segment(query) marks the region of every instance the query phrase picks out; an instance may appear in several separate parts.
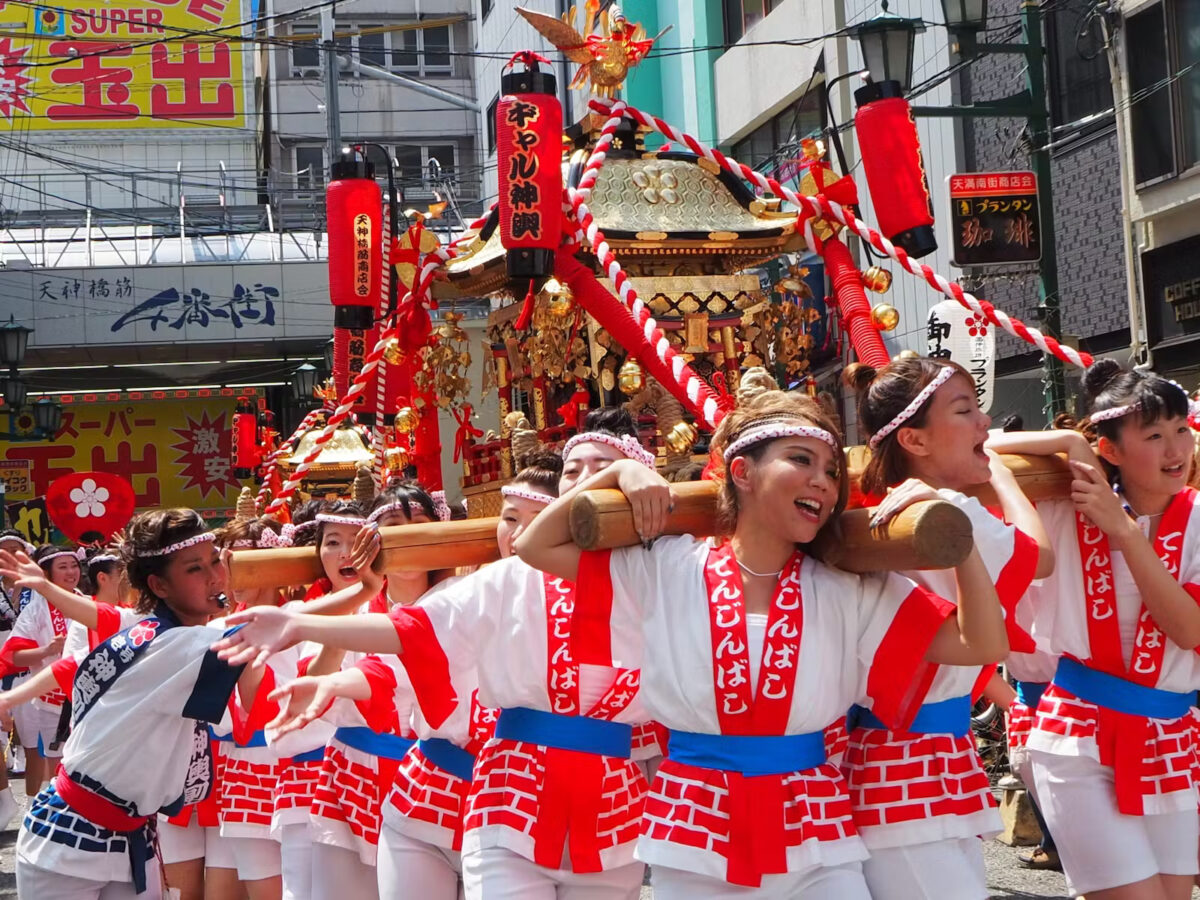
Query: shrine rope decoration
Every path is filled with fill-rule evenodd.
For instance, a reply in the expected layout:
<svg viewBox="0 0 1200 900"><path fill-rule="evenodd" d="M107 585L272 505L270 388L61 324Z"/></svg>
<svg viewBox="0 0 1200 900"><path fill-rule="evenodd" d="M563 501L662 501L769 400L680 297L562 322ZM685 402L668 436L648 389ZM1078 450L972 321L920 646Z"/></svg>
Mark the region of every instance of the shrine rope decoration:
<svg viewBox="0 0 1200 900"><path fill-rule="evenodd" d="M926 282L934 289L980 315L999 328L1070 365L1085 368L1093 362L1092 356L1067 346L997 309L989 302L980 300L928 266L913 261L904 250L861 221L843 206L821 195L805 196L785 187L775 180L703 144L693 136L678 130L664 121L618 101L592 99L589 105L595 111L616 116L628 115L639 124L653 129L727 171L795 204L801 210L800 217L806 241L815 252L821 253L824 245L811 228L814 219L834 220L850 229L879 252L887 255L910 274Z"/></svg>

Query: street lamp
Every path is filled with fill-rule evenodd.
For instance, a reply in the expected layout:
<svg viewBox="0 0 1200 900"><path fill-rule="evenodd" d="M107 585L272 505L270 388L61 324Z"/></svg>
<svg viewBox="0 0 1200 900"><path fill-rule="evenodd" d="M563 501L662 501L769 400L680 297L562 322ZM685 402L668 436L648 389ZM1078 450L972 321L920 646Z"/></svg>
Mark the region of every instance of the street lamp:
<svg viewBox="0 0 1200 900"><path fill-rule="evenodd" d="M888 0L883 0L881 14L848 29L850 36L859 43L863 57L872 79L877 82L894 81L899 83L901 92L907 92L911 86L914 53L915 35L926 30L925 23L920 18L910 19L888 13Z"/></svg>
<svg viewBox="0 0 1200 900"><path fill-rule="evenodd" d="M293 399L302 404L313 401L314 393L318 380L319 374L317 369L309 363L303 363L292 373L292 385Z"/></svg>
<svg viewBox="0 0 1200 900"><path fill-rule="evenodd" d="M987 0L942 0L942 4L946 27L952 31L981 31L986 29L987 15Z"/></svg>
<svg viewBox="0 0 1200 900"><path fill-rule="evenodd" d="M11 413L16 413L24 405L27 394L27 386L24 381L14 374L10 374L3 382L3 394L6 406Z"/></svg>
<svg viewBox="0 0 1200 900"><path fill-rule="evenodd" d="M63 410L61 405L48 397L44 396L33 404L33 411L35 424L38 430L51 436L57 434L62 422Z"/></svg>
<svg viewBox="0 0 1200 900"><path fill-rule="evenodd" d="M14 368L20 366L25 356L29 335L33 332L31 328L15 323L14 318L10 313L10 321L0 326L0 365L6 365Z"/></svg>

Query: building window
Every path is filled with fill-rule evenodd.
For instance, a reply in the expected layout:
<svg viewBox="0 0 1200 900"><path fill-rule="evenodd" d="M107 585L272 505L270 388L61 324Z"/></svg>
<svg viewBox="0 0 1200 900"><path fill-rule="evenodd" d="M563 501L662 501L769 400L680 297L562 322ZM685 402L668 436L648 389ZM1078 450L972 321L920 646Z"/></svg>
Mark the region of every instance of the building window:
<svg viewBox="0 0 1200 900"><path fill-rule="evenodd" d="M818 137L826 126L823 86L810 91L784 111L762 125L733 145L732 154L737 160L786 184L800 173L795 162L804 155L800 143L805 137Z"/></svg>
<svg viewBox="0 0 1200 900"><path fill-rule="evenodd" d="M421 145L398 145L395 149L398 171L398 176L406 187L415 186L423 180L424 174L424 160Z"/></svg>
<svg viewBox="0 0 1200 900"><path fill-rule="evenodd" d="M481 18L486 19L493 7L493 0L481 0Z"/></svg>
<svg viewBox="0 0 1200 900"><path fill-rule="evenodd" d="M438 170L443 178L450 178L454 176L456 156L456 147L452 144L441 144L437 145L427 145L426 150L426 172L432 172L431 162L436 160Z"/></svg>
<svg viewBox="0 0 1200 900"><path fill-rule="evenodd" d="M356 46L359 62L364 65L370 65L382 68L387 68L386 33L377 33L361 34L356 37Z"/></svg>
<svg viewBox="0 0 1200 900"><path fill-rule="evenodd" d="M455 190L473 192L476 188L461 183L461 174L458 167L460 152L470 155L470 146L461 147L457 144L444 141L436 144L409 144L395 145L394 150L398 169L397 178L406 199L431 198L438 182L448 182ZM435 159L437 163L437 179L432 178Z"/></svg>
<svg viewBox="0 0 1200 900"><path fill-rule="evenodd" d="M1051 80L1051 103L1054 124L1061 126L1104 112L1113 106L1108 60L1103 44L1103 37L1099 20L1093 13L1094 3L1090 0L1068 0L1054 8L1049 18L1049 64Z"/></svg>
<svg viewBox="0 0 1200 900"><path fill-rule="evenodd" d="M783 0L722 0L726 44L732 44L739 40L750 29L764 18L780 4Z"/></svg>
<svg viewBox="0 0 1200 900"><path fill-rule="evenodd" d="M452 70L451 59L452 40L450 26L437 26L391 33L392 70L406 74L431 75L450 75Z"/></svg>
<svg viewBox="0 0 1200 900"><path fill-rule="evenodd" d="M496 122L496 114L499 98L497 94L487 108L485 125L486 129L487 145L488 154L495 152L497 143Z"/></svg>
<svg viewBox="0 0 1200 900"><path fill-rule="evenodd" d="M304 78L319 77L321 67L317 36L319 32L317 25L299 24L294 24L290 32L296 39L292 41L290 52L291 56L291 73L293 77Z"/></svg>
<svg viewBox="0 0 1200 900"><path fill-rule="evenodd" d="M1174 176L1200 163L1200 68L1190 68L1200 63L1200 10L1194 0L1168 0L1126 19L1126 59L1130 95L1137 98L1130 107L1132 133L1138 136L1133 146L1135 180L1144 185Z"/></svg>
<svg viewBox="0 0 1200 900"><path fill-rule="evenodd" d="M294 150L296 186L298 191L305 192L321 190L324 184L323 146L296 146Z"/></svg>

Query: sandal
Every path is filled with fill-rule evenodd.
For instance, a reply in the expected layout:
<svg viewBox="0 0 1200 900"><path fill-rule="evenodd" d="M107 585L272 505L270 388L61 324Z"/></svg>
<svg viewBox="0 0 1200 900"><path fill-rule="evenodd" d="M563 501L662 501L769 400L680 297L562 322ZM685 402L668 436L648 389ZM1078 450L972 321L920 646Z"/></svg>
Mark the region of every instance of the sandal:
<svg viewBox="0 0 1200 900"><path fill-rule="evenodd" d="M1057 852L1053 850L1048 851L1039 846L1030 855L1022 855L1018 857L1019 862L1028 869L1062 871L1062 866Z"/></svg>

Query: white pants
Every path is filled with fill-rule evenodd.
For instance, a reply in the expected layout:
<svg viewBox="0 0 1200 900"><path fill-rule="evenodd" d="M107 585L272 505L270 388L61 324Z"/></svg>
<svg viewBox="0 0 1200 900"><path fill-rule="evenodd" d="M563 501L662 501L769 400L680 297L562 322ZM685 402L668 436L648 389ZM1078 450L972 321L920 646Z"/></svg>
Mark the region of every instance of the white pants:
<svg viewBox="0 0 1200 900"><path fill-rule="evenodd" d="M147 890L141 894L136 894L132 882L101 882L60 874L36 867L24 862L18 856L16 866L17 898L34 898L38 900L136 900L162 900L162 893L158 867L152 859L146 866Z"/></svg>
<svg viewBox="0 0 1200 900"><path fill-rule="evenodd" d="M378 886L375 867L364 864L356 851L321 843L313 843L311 856L312 872L311 900L379 900Z"/></svg>
<svg viewBox="0 0 1200 900"><path fill-rule="evenodd" d="M635 863L597 873L579 874L560 869L548 869L503 848L492 847L464 856L462 861L465 895L468 900L638 900L646 867L641 863Z"/></svg>
<svg viewBox="0 0 1200 900"><path fill-rule="evenodd" d="M651 872L651 881L655 900L739 900L752 897L756 900L871 900L860 863L854 862L836 866L818 867L794 874L764 875L761 887L746 887L692 872L655 865Z"/></svg>
<svg viewBox="0 0 1200 900"><path fill-rule="evenodd" d="M1087 756L1068 757L1031 749L1030 756L1040 807L1052 834L1073 895L1140 882L1156 874L1193 875L1198 873L1197 847L1200 836L1200 822L1195 809L1156 815L1130 816L1118 812L1112 769Z"/></svg>
<svg viewBox="0 0 1200 900"><path fill-rule="evenodd" d="M986 900L989 896L981 841L977 836L872 850L870 858L862 863L862 870L872 898L876 900Z"/></svg>
<svg viewBox="0 0 1200 900"><path fill-rule="evenodd" d="M50 749L55 742L61 711L59 707L47 708L28 702L17 707L11 712L21 745L25 749L37 750L46 758L61 758L61 748Z"/></svg>
<svg viewBox="0 0 1200 900"><path fill-rule="evenodd" d="M382 826L379 846L377 875L380 898L394 898L405 896L427 900L461 900L463 894L460 884L461 860L460 853L415 839L387 825L386 821Z"/></svg>
<svg viewBox="0 0 1200 900"><path fill-rule="evenodd" d="M309 900L312 894L313 848L308 822L283 825L280 830L280 848L282 883L282 900Z"/></svg>
<svg viewBox="0 0 1200 900"><path fill-rule="evenodd" d="M160 815L157 825L159 848L164 864L173 864L196 859L205 859L207 866L217 868L235 868L231 854L227 852L228 848L219 846L221 840L217 827L202 827L194 815L186 826L175 825Z"/></svg>
<svg viewBox="0 0 1200 900"><path fill-rule="evenodd" d="M239 837L221 835L221 841L229 847L240 881L254 881L281 876L281 846L279 842L270 838Z"/></svg>

